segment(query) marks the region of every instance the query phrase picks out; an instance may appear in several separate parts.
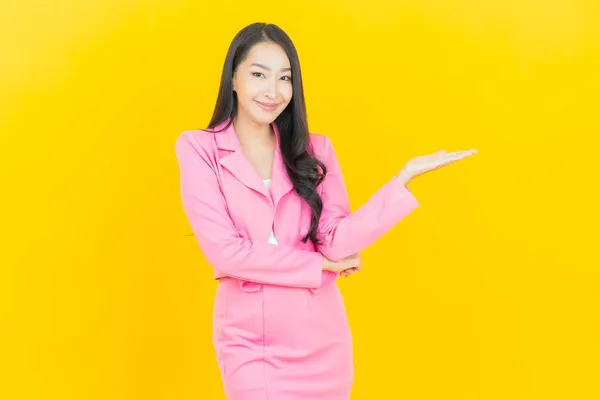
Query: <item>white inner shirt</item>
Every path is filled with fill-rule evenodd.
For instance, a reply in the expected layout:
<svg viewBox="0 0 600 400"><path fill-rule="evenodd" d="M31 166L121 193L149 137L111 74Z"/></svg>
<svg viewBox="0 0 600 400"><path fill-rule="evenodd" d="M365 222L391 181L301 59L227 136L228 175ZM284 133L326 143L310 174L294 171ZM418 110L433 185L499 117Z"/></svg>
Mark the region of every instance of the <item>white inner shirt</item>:
<svg viewBox="0 0 600 400"><path fill-rule="evenodd" d="M269 243L277 245L278 243L277 239L275 238L273 230L272 229L269 237L268 240ZM265 179L267 180L263 180L264 184L266 185L267 189L270 189L271 183L271 179Z"/></svg>

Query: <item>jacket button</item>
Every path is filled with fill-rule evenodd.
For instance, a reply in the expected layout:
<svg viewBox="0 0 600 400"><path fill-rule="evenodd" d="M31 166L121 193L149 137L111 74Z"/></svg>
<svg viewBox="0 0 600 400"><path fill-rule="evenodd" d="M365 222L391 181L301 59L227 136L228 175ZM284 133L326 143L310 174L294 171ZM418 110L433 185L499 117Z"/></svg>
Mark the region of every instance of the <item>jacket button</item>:
<svg viewBox="0 0 600 400"><path fill-rule="evenodd" d="M259 283L249 281L239 280L239 286L242 291L250 293L256 292L260 291L263 285Z"/></svg>

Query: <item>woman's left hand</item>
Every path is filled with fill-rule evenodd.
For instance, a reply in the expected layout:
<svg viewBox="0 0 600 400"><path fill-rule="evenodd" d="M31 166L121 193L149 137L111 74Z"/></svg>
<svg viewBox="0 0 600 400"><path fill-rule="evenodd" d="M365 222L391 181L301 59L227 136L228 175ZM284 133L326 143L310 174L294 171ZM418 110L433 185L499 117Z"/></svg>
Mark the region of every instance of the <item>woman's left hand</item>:
<svg viewBox="0 0 600 400"><path fill-rule="evenodd" d="M347 277L361 270L361 266L356 266L358 267L354 267L341 271L340 274L342 276Z"/></svg>

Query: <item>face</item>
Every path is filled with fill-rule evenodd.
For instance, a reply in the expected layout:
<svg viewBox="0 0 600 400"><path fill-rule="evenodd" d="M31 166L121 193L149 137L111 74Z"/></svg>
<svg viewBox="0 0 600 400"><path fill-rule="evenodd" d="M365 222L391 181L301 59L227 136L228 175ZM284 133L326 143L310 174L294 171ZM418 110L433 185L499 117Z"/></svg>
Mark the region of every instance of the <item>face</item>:
<svg viewBox="0 0 600 400"><path fill-rule="evenodd" d="M291 100L293 92L292 81L292 74L290 62L283 48L273 42L263 42L253 46L244 61L240 63L234 73L233 80L233 90L237 93L238 107L238 115L259 124L271 124L287 106Z"/></svg>

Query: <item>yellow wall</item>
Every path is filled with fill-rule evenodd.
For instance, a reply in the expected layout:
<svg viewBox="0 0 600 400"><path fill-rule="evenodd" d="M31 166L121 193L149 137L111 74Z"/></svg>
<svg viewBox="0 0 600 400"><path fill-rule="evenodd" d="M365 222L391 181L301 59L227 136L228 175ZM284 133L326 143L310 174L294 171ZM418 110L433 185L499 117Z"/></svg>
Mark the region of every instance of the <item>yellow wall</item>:
<svg viewBox="0 0 600 400"><path fill-rule="evenodd" d="M340 284L346 297L356 348L356 382L353 399L467 400L600 399L598 208L598 135L600 131L600 3L596 0L406 0L402 1L320 0L294 2L204 1L29 1L3 1L0 9L0 181L2 192L0 254L0 398L10 400L223 399L210 339L210 322L215 284L188 225L180 203L174 141L181 131L205 126L212 112L226 49L235 32L252 21L276 22L291 35L300 52L312 131L330 135L337 149L354 207L358 207L411 157L444 149L478 148L479 155L414 180L411 187L422 206L363 254L365 270Z"/></svg>

